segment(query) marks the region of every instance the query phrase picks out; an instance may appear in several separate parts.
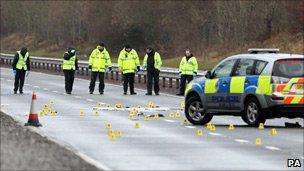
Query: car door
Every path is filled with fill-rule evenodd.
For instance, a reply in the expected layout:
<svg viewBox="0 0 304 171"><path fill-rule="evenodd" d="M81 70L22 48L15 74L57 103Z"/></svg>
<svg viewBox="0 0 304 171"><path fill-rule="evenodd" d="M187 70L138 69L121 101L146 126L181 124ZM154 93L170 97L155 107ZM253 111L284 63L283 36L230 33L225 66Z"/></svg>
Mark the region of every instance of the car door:
<svg viewBox="0 0 304 171"><path fill-rule="evenodd" d="M243 105L242 103L245 96L248 92L244 90L249 90L250 86L254 84L256 84L256 76L251 75L253 74L255 59L244 58L240 59L239 59L232 73L230 84L230 92L228 96L229 102L229 110L234 110L238 111L242 109Z"/></svg>
<svg viewBox="0 0 304 171"><path fill-rule="evenodd" d="M232 60L228 60L224 61L217 66L213 71L211 75L211 78L207 79L205 83L205 93L208 110L209 111L224 111L228 109L229 107L229 101L227 101L227 97L230 89L229 82L230 84L230 76L234 66L236 59L230 59Z"/></svg>

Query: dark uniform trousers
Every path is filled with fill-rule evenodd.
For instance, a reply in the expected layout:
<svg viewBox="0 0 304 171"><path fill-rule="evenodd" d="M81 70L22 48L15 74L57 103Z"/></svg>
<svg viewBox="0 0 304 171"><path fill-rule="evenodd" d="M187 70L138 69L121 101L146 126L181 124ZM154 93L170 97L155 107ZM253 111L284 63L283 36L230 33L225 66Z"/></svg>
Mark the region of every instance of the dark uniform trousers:
<svg viewBox="0 0 304 171"><path fill-rule="evenodd" d="M75 70L63 70L65 78L65 89L67 93L71 93L72 91L74 80L74 78Z"/></svg>
<svg viewBox="0 0 304 171"><path fill-rule="evenodd" d="M193 75L181 75L180 90L180 94L184 94L186 85L186 82L188 85L189 82L193 80Z"/></svg>
<svg viewBox="0 0 304 171"><path fill-rule="evenodd" d="M104 83L104 72L98 72L92 71L91 74L91 79L89 89L90 92L94 92L95 84L97 77L98 75L99 79L99 93L103 93L104 91L105 84Z"/></svg>
<svg viewBox="0 0 304 171"><path fill-rule="evenodd" d="M147 73L147 90L149 94L152 94L152 86L154 83L154 91L155 93L159 93L159 70L155 69L151 70L148 70Z"/></svg>
<svg viewBox="0 0 304 171"><path fill-rule="evenodd" d="M16 72L14 86L14 91L16 92L18 89L19 87L19 92L23 92L24 81L25 77L26 71L22 69L23 70L16 69Z"/></svg>
<svg viewBox="0 0 304 171"><path fill-rule="evenodd" d="M124 91L126 94L128 89L128 85L129 83L130 91L131 94L134 93L134 81L135 73L125 73L127 74L123 74L123 81L124 79L123 87Z"/></svg>

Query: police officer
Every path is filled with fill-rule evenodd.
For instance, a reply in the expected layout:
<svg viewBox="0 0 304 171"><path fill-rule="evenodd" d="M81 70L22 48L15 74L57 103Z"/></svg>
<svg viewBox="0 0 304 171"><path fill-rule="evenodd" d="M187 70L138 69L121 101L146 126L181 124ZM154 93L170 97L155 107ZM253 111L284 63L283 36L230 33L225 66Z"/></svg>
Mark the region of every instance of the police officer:
<svg viewBox="0 0 304 171"><path fill-rule="evenodd" d="M141 71L140 70L140 64L137 52L133 49L132 49L130 45L126 45L121 51L118 58L118 66L120 70L123 74L123 78L124 82L123 84L124 94L125 96L127 94L128 86L129 83L130 90L130 94L132 95L136 95L136 93L134 90L134 84L135 72Z"/></svg>
<svg viewBox="0 0 304 171"><path fill-rule="evenodd" d="M112 65L109 53L108 52L105 47L104 43L99 43L97 47L92 52L89 58L89 69L91 69L92 70L91 75L91 80L90 84L89 89L90 94L93 94L95 86L95 83L98 75L99 79L99 93L102 95L104 92L104 86L105 88L104 79L104 72L105 74L107 67L109 72L110 71L112 70Z"/></svg>
<svg viewBox="0 0 304 171"><path fill-rule="evenodd" d="M155 95L159 95L159 76L160 68L162 64L161 57L159 53L154 51L155 50L150 47L149 46L146 50L146 54L144 58L143 65L143 67L147 69L147 91L146 95L152 95L152 85L154 82L154 89Z"/></svg>
<svg viewBox="0 0 304 171"><path fill-rule="evenodd" d="M180 86L180 91L177 95L183 96L184 94L186 83L186 82L188 83L193 80L193 77L197 75L198 65L196 58L193 55L190 51L190 50L187 49L185 53L185 55L182 59L180 63L179 69L179 73L181 77Z"/></svg>
<svg viewBox="0 0 304 171"><path fill-rule="evenodd" d="M78 70L78 61L76 55L76 49L71 47L69 47L67 52L64 53L63 58L63 70L65 78L65 90L67 94L71 94L73 86L74 80L75 70Z"/></svg>
<svg viewBox="0 0 304 171"><path fill-rule="evenodd" d="M13 73L15 77L14 88L14 94L16 94L19 87L19 93L22 94L23 94L23 90L25 75L28 76L30 71L30 62L29 55L28 51L26 47L22 47L20 51L17 51L17 53L15 55L12 66L13 68Z"/></svg>

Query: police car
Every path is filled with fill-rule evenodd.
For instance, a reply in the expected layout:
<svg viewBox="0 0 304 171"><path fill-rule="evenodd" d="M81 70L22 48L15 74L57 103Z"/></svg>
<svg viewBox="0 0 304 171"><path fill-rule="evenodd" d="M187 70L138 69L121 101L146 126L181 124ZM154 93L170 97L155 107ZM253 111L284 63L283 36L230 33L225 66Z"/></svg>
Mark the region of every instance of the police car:
<svg viewBox="0 0 304 171"><path fill-rule="evenodd" d="M303 118L304 114L304 55L290 54L279 53L279 49L249 49L247 54L242 54L231 56L223 60L210 71L207 72L205 76L194 80L187 85L185 92L185 116L192 124L203 125L209 122L214 115L230 115L241 116L244 121L251 126L257 126L261 123L265 123L266 119L281 117L294 118L299 117Z"/></svg>

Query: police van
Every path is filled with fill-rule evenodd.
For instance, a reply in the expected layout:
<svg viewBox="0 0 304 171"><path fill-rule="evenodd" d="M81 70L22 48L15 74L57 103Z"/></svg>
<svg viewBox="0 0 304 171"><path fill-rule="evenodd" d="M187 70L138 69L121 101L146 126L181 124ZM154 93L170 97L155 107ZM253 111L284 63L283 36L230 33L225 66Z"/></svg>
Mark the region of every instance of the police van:
<svg viewBox="0 0 304 171"><path fill-rule="evenodd" d="M230 115L241 116L244 121L251 126L257 126L261 123L265 123L266 119L282 117L293 118L299 117L304 118L304 55L279 53L279 49L249 49L247 54L242 54L231 56L223 60L210 71L207 72L205 76L194 80L187 85L185 92L185 116L192 124L203 125L209 122L214 115Z"/></svg>

